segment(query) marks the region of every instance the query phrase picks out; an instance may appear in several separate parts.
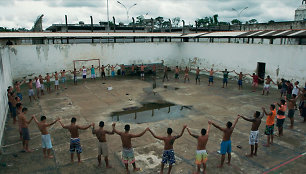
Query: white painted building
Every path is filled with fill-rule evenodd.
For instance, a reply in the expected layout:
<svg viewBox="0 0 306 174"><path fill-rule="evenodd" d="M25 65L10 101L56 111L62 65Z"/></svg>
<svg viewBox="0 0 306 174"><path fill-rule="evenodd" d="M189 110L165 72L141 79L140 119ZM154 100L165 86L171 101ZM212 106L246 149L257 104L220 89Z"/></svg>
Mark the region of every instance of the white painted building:
<svg viewBox="0 0 306 174"><path fill-rule="evenodd" d="M295 21L305 21L306 19L306 1L303 1L301 6L296 9L295 12Z"/></svg>

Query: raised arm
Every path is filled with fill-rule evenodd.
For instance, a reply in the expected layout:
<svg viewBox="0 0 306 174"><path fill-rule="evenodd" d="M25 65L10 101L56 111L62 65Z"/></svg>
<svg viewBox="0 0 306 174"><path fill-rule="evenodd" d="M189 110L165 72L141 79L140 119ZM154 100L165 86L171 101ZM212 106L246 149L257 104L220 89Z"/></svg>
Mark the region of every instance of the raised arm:
<svg viewBox="0 0 306 174"><path fill-rule="evenodd" d="M218 129L222 131L224 131L224 128L222 128L213 122L211 121L208 122Z"/></svg>
<svg viewBox="0 0 306 174"><path fill-rule="evenodd" d="M233 126L233 130L235 128L236 124L237 124L240 117L239 115L238 115Z"/></svg>
<svg viewBox="0 0 306 174"><path fill-rule="evenodd" d="M207 136L208 136L210 131L211 125L211 123L208 123L207 133L206 131Z"/></svg>
<svg viewBox="0 0 306 174"><path fill-rule="evenodd" d="M255 122L255 119L251 119L244 117L246 116L238 115L240 117L247 121L251 122Z"/></svg>
<svg viewBox="0 0 306 174"><path fill-rule="evenodd" d="M176 139L180 138L183 134L185 129L186 129L187 125L184 125L183 129L182 130L180 135L175 136L175 140Z"/></svg>
<svg viewBox="0 0 306 174"><path fill-rule="evenodd" d="M191 133L188 127L187 129L188 133L193 137L197 139L199 136Z"/></svg>
<svg viewBox="0 0 306 174"><path fill-rule="evenodd" d="M78 126L77 125L78 129L85 130L92 126L94 124L92 123L87 126Z"/></svg>
<svg viewBox="0 0 306 174"><path fill-rule="evenodd" d="M37 125L39 123L34 114L32 117L36 123Z"/></svg>
<svg viewBox="0 0 306 174"><path fill-rule="evenodd" d="M48 127L54 124L58 121L59 121L59 118L57 119L51 123L47 124Z"/></svg>
<svg viewBox="0 0 306 174"><path fill-rule="evenodd" d="M59 122L62 127L62 128L67 129L70 127L68 126L62 125L64 124L60 121L62 120L57 121Z"/></svg>
<svg viewBox="0 0 306 174"><path fill-rule="evenodd" d="M268 116L269 115L271 115L267 113L264 107L262 107L263 113Z"/></svg>
<svg viewBox="0 0 306 174"><path fill-rule="evenodd" d="M95 124L93 122L92 127L92 134L96 134L95 128Z"/></svg>
<svg viewBox="0 0 306 174"><path fill-rule="evenodd" d="M234 69L233 72L237 75L239 75L239 73L237 73Z"/></svg>
<svg viewBox="0 0 306 174"><path fill-rule="evenodd" d="M145 133L149 128L146 128L144 131L138 134L131 134L131 138L135 138L143 136Z"/></svg>
<svg viewBox="0 0 306 174"><path fill-rule="evenodd" d="M30 124L33 119L34 114L31 119L28 121L24 120L28 123L26 124Z"/></svg>
<svg viewBox="0 0 306 174"><path fill-rule="evenodd" d="M153 132L153 131L149 129L149 131L152 135L153 137L160 140L164 140L164 138L159 136L156 136Z"/></svg>
<svg viewBox="0 0 306 174"><path fill-rule="evenodd" d="M113 132L119 135L123 134L122 133L122 132L117 131L115 127L116 123L114 123L112 124Z"/></svg>

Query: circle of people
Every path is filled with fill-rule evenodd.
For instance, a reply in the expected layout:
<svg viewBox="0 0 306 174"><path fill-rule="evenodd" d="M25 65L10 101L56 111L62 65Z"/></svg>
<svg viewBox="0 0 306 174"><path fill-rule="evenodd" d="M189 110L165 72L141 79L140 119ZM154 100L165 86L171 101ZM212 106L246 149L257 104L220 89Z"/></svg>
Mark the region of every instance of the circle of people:
<svg viewBox="0 0 306 174"><path fill-rule="evenodd" d="M257 152L259 139L259 128L262 118L266 115L266 122L265 135L267 135L267 143L263 146L268 147L273 144L275 119L276 117L276 125L278 129L278 136L283 136L283 126L286 117L285 114L288 106L288 116L291 123L290 128L293 129L295 111L297 108L296 102L300 96L300 102L299 106L300 114L304 119L304 124L306 121L306 87L300 89L298 86L299 82L295 82L293 86L290 82L283 79L278 84L280 89L281 97L280 103L274 103L270 105L269 110L262 108L262 114L257 110L252 118L248 118L244 116L238 115L234 123L228 121L224 128L211 121L208 121L208 128L201 130L199 134L193 134L185 124L179 135L172 136L172 128L167 128L167 136L157 136L151 129L147 128L142 132L138 134L134 134L130 133L130 125L125 125L122 132L116 129L116 123L112 124L112 130L104 130L104 121L100 121L98 129L95 129L95 124L93 123L86 126L81 126L76 123L77 119L73 117L70 125L64 125L59 118L50 123L46 122L47 117L42 115L39 122L34 114L30 120L26 120L27 108L23 107L22 100L21 85L26 82L25 80L15 82L15 89L8 87L7 92L10 112L13 119L13 124L16 124L18 118L19 131L20 137L23 143L23 152L33 152L29 148L29 144L30 136L28 126L33 119L40 130L42 143L43 153L45 158L54 158L51 154L52 146L50 134L48 132L48 128L57 122L65 129L69 130L71 135L70 142L71 162L74 162L74 152L77 152L78 162L81 162L81 157L82 149L79 136L79 130L85 130L92 127L92 133L95 134L98 140L98 165L101 166L101 155L103 155L106 164L106 168L111 168L108 158L108 146L106 140L106 135L115 133L121 136L122 144L122 160L125 165L126 171L129 174L128 163L132 164L134 172L140 170L136 166L136 162L133 148L130 139L140 137L148 131L157 139L164 141L164 151L162 156L161 169L161 173L163 173L165 163L169 165L168 173L171 173L172 165L176 162L173 147L175 140L181 137L186 129L191 136L197 139L197 147L195 161L197 168L196 173L200 173L201 165L203 165L203 173L205 173L206 163L208 156L206 148L211 125L223 132L223 138L220 146L221 162L218 167L223 167L225 159L225 155L228 154L228 160L227 164L230 164L231 158L231 136L237 123L239 118L241 118L252 123L249 139L249 143L251 146L249 157L257 156ZM256 91L258 84L258 79L263 80L254 73L253 75L239 73L225 69L224 71L217 71L204 69L200 70L199 67L196 69L190 69L196 71L196 85L200 80L200 71L209 71L209 85L213 85L213 73L218 72L223 72L223 87L227 85L229 72L235 72L238 76L238 81L239 91L242 87L242 81L244 76L248 75L253 78L253 91ZM40 77L35 77L37 96L39 99L39 93L44 96L44 80L46 80L47 91L51 92L51 79L54 75L55 79L55 90L59 90L59 74L56 72L50 76L48 72L45 78ZM92 64L91 69L87 69L83 66L78 72L76 69L70 71L74 76L74 84L77 85L77 74L82 72L83 79L86 79L87 70L91 70L91 79L95 79L95 69L100 69L102 79L105 79L105 66L95 68ZM133 64L131 68L131 75L137 74L136 69L140 68L141 79L144 80L144 71L147 66L143 65L138 66ZM268 95L271 82L275 84L271 78L267 75L263 90L263 96L266 90ZM32 81L31 79L27 82L29 89L29 98L31 103L31 97L35 98ZM168 75L169 67L165 66L163 69L163 83L166 78L169 82ZM60 71L62 81L65 88L66 76L66 70ZM186 66L184 77L184 82L189 81L189 70ZM175 70L175 80L179 79L180 68L176 65ZM107 65L111 70L111 75L115 77L115 70L116 66ZM121 64L121 75L125 77L126 73L125 66ZM153 76L156 76L156 65L152 65ZM275 109L278 105L278 110Z"/></svg>

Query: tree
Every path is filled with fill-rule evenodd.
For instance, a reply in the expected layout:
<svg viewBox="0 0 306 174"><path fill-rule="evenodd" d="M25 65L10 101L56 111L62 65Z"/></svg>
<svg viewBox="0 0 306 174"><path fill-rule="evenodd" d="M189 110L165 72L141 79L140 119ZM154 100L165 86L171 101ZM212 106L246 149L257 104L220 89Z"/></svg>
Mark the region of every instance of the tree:
<svg viewBox="0 0 306 174"><path fill-rule="evenodd" d="M165 28L165 27L169 28L171 24L170 21L165 21L162 23L162 27Z"/></svg>
<svg viewBox="0 0 306 174"><path fill-rule="evenodd" d="M259 22L255 19L252 19L247 22L250 24L257 24Z"/></svg>
<svg viewBox="0 0 306 174"><path fill-rule="evenodd" d="M197 19L198 27L203 27L208 25L209 23L210 22L208 17L204 17L206 18Z"/></svg>
<svg viewBox="0 0 306 174"><path fill-rule="evenodd" d="M215 14L213 17L213 22L216 26L219 22L218 21L218 14Z"/></svg>
<svg viewBox="0 0 306 174"><path fill-rule="evenodd" d="M232 25L241 25L243 23L237 19L234 19L231 21Z"/></svg>
<svg viewBox="0 0 306 174"><path fill-rule="evenodd" d="M176 17L172 19L172 22L175 27L179 27L178 26L181 21L180 17Z"/></svg>
<svg viewBox="0 0 306 174"><path fill-rule="evenodd" d="M161 28L164 20L164 18L160 16L156 18L155 17L156 23L159 27L160 28Z"/></svg>
<svg viewBox="0 0 306 174"><path fill-rule="evenodd" d="M275 21L273 20L271 20L267 23L272 24L270 23L275 23Z"/></svg>

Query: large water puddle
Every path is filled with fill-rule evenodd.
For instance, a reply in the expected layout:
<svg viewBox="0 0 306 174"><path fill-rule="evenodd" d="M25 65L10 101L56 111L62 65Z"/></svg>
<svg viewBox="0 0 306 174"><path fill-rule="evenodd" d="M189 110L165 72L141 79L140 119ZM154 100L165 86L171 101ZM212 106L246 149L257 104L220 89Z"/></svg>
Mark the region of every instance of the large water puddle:
<svg viewBox="0 0 306 174"><path fill-rule="evenodd" d="M156 122L162 120L170 120L180 118L186 116L192 110L192 106L184 106L176 105L172 103L164 102L159 102L157 103L146 103L141 106L143 107L136 107L124 108L123 111L114 112L111 114L112 120L112 121L116 121L130 123L139 123Z"/></svg>

